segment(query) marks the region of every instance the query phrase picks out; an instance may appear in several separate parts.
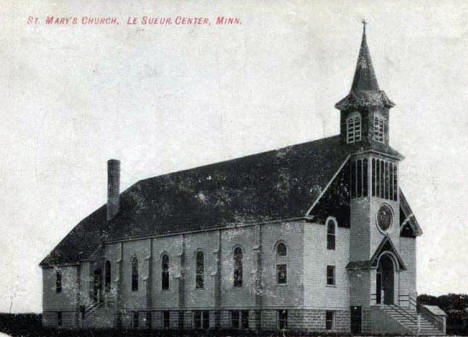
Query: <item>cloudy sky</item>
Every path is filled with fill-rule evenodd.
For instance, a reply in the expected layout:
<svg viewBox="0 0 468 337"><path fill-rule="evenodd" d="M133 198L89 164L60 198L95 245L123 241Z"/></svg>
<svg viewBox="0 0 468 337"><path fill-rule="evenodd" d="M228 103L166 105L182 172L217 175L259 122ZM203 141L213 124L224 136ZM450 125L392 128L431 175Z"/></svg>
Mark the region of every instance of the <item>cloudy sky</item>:
<svg viewBox="0 0 468 337"><path fill-rule="evenodd" d="M338 134L339 119L334 104L349 92L361 37L361 18L368 20L368 42L380 86L397 105L391 112L391 144L407 158L400 165L402 187L425 233L418 241L418 292L426 293L468 292L468 226L466 222L468 199L467 171L468 123L466 84L468 80L468 6L463 2L413 1L237 1L233 3L200 1L64 1L10 1L0 7L0 34L0 248L0 311L41 311L41 273L38 263L80 220L106 201L106 159L115 158L122 160L122 186L126 188L143 178ZM128 16L209 17L212 26L127 26ZM120 25L45 25L45 17L52 16L111 16L119 18ZM242 25L220 26L213 24L217 16L239 17ZM38 17L39 24L26 24L29 16Z"/></svg>

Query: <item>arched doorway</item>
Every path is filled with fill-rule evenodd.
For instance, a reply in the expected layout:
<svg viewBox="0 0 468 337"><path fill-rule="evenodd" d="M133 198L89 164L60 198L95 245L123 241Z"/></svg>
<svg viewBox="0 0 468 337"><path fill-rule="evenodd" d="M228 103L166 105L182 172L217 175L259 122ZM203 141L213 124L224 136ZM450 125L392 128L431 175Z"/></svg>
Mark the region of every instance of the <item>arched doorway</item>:
<svg viewBox="0 0 468 337"><path fill-rule="evenodd" d="M94 272L93 296L93 300L96 302L102 302L102 274L101 269L96 269Z"/></svg>
<svg viewBox="0 0 468 337"><path fill-rule="evenodd" d="M384 254L380 257L377 270L376 285L376 290L377 295L376 300L377 304L384 304L389 305L394 304L394 272L395 270L393 260L389 254Z"/></svg>

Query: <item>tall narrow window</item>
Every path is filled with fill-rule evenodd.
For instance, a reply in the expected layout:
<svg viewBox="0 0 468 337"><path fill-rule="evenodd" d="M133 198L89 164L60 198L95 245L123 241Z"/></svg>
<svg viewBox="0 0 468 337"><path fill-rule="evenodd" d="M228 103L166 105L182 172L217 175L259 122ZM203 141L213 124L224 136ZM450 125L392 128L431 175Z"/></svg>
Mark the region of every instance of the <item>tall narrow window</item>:
<svg viewBox="0 0 468 337"><path fill-rule="evenodd" d="M138 328L139 326L139 313L136 311L134 311L133 314L133 328Z"/></svg>
<svg viewBox="0 0 468 337"><path fill-rule="evenodd" d="M132 291L138 291L138 283L139 279L138 272L138 259L135 257L133 257L131 265L131 287Z"/></svg>
<svg viewBox="0 0 468 337"><path fill-rule="evenodd" d="M394 174L393 175L393 181L394 189L393 200L397 201L398 199L398 186L397 171L397 167L398 166L394 165L393 170Z"/></svg>
<svg viewBox="0 0 468 337"><path fill-rule="evenodd" d="M368 159L364 159L363 162L363 196L366 197L368 196L368 189L369 184L368 173Z"/></svg>
<svg viewBox="0 0 468 337"><path fill-rule="evenodd" d="M62 327L63 324L62 319L62 312L57 312L57 325L58 327Z"/></svg>
<svg viewBox="0 0 468 337"><path fill-rule="evenodd" d="M56 293L61 293L62 291L62 274L60 270L57 270L56 273Z"/></svg>
<svg viewBox="0 0 468 337"><path fill-rule="evenodd" d="M170 312L168 311L163 311L163 327L167 329L170 327Z"/></svg>
<svg viewBox="0 0 468 337"><path fill-rule="evenodd" d="M357 171L356 175L357 187L357 197L361 197L362 195L362 160L358 160L356 161L357 165Z"/></svg>
<svg viewBox="0 0 468 337"><path fill-rule="evenodd" d="M336 234L335 232L336 230L335 226L335 222L331 219L327 221L327 249L330 250L335 250L335 238Z"/></svg>
<svg viewBox="0 0 468 337"><path fill-rule="evenodd" d="M334 327L334 312L332 311L326 311L326 329L329 330L333 329Z"/></svg>
<svg viewBox="0 0 468 337"><path fill-rule="evenodd" d="M286 284L287 282L287 263L286 265L287 248L285 244L283 243L279 243L276 248L277 266L276 264L277 283L280 284Z"/></svg>
<svg viewBox="0 0 468 337"><path fill-rule="evenodd" d="M376 161L373 157L372 162L372 196L376 196L376 165Z"/></svg>
<svg viewBox="0 0 468 337"><path fill-rule="evenodd" d="M209 327L209 311L203 311L203 327L204 329L208 329Z"/></svg>
<svg viewBox="0 0 468 337"><path fill-rule="evenodd" d="M106 261L105 264L105 292L109 292L111 287L111 265L110 261Z"/></svg>
<svg viewBox="0 0 468 337"><path fill-rule="evenodd" d="M357 165L356 161L352 161L351 164L351 177L350 181L351 185L351 196L352 198L356 197L356 165Z"/></svg>
<svg viewBox="0 0 468 337"><path fill-rule="evenodd" d="M201 311L195 311L194 314L194 326L196 329L200 329L202 327L201 324L202 321L201 316Z"/></svg>
<svg viewBox="0 0 468 337"><path fill-rule="evenodd" d="M286 310L278 310L278 328L281 329L287 329L288 325L288 311Z"/></svg>
<svg viewBox="0 0 468 337"><path fill-rule="evenodd" d="M232 311L231 314L231 324L232 328L236 329L239 328L239 311Z"/></svg>
<svg viewBox="0 0 468 337"><path fill-rule="evenodd" d="M249 312L248 310L244 310L242 311L241 312L241 328L245 329L249 327Z"/></svg>
<svg viewBox="0 0 468 337"><path fill-rule="evenodd" d="M389 167L389 163L387 162L385 162L385 199L390 199L390 182Z"/></svg>
<svg viewBox="0 0 468 337"><path fill-rule="evenodd" d="M380 197L380 160L376 160L376 178L375 182L376 188L376 197Z"/></svg>
<svg viewBox="0 0 468 337"><path fill-rule="evenodd" d="M242 258L243 260L243 253L241 248L240 247L236 247L234 251L234 287L242 287L243 281L243 263Z"/></svg>
<svg viewBox="0 0 468 337"><path fill-rule="evenodd" d="M384 190L385 186L384 177L384 161L381 160L380 163L380 198L384 198Z"/></svg>
<svg viewBox="0 0 468 337"><path fill-rule="evenodd" d="M203 252L198 251L196 255L196 288L199 289L203 289L204 287L204 256Z"/></svg>
<svg viewBox="0 0 468 337"><path fill-rule="evenodd" d="M285 264L278 264L277 267L277 283L280 284L286 284L287 282L287 265Z"/></svg>
<svg viewBox="0 0 468 337"><path fill-rule="evenodd" d="M168 255L163 255L162 258L162 276L161 274L162 280L162 290L166 290L169 289L169 259Z"/></svg>
<svg viewBox="0 0 468 337"><path fill-rule="evenodd" d="M146 314L146 327L147 329L151 329L152 327L152 315L151 311L147 311Z"/></svg>
<svg viewBox="0 0 468 337"><path fill-rule="evenodd" d="M361 140L361 118L359 113L355 112L350 115L347 120L347 127L346 125L347 131L347 143L352 143L357 142Z"/></svg>
<svg viewBox="0 0 468 337"><path fill-rule="evenodd" d="M327 285L335 285L335 266L329 266L331 265L327 266Z"/></svg>
<svg viewBox="0 0 468 337"><path fill-rule="evenodd" d="M374 119L374 137L375 141L379 142L384 143L384 121L382 117L380 116L375 116Z"/></svg>

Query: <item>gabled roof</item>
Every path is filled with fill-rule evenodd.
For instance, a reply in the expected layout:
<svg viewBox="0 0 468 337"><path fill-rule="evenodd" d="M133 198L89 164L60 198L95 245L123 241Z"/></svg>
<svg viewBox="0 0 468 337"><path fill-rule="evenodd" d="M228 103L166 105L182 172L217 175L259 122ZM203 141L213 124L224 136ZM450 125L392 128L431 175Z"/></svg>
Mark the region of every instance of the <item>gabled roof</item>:
<svg viewBox="0 0 468 337"><path fill-rule="evenodd" d="M372 269L377 268L380 256L385 252L391 252L397 261L398 265L398 269L407 270L403 260L394 245L389 236L385 236L377 248L370 260L359 261L355 261L349 262L346 268L349 269Z"/></svg>
<svg viewBox="0 0 468 337"><path fill-rule="evenodd" d="M79 223L41 263L41 266L70 263L74 263L89 258L103 241L114 241L140 237L173 234L190 231L204 230L233 225L303 217L342 164L350 152L355 151L353 147L340 143L340 136L327 138L205 166L159 176L139 181L121 194L121 209L118 215L110 221L106 221L106 209L105 204Z"/></svg>
<svg viewBox="0 0 468 337"><path fill-rule="evenodd" d="M379 259L382 253L387 252L391 252L394 256L396 259L398 263L398 269L405 270L406 270L406 267L403 261L403 260L398 252L389 236L386 236L381 242L374 253L371 259L370 260L370 266L373 268L377 268Z"/></svg>
<svg viewBox="0 0 468 337"><path fill-rule="evenodd" d="M409 237L407 236L414 237L419 236L423 234L423 232L417 220L410 207L408 202L401 189L400 189L399 193L400 203L400 231L402 236Z"/></svg>

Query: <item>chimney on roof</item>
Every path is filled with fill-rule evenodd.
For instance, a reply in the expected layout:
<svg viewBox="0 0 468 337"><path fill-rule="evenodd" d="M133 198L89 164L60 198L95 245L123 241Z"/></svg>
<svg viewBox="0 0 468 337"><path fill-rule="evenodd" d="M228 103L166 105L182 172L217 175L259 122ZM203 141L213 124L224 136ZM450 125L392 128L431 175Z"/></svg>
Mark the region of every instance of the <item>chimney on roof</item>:
<svg viewBox="0 0 468 337"><path fill-rule="evenodd" d="M107 205L107 219L108 221L115 217L118 214L120 207L120 161L115 159L111 159L107 161L108 173L108 184L107 188L108 192Z"/></svg>

